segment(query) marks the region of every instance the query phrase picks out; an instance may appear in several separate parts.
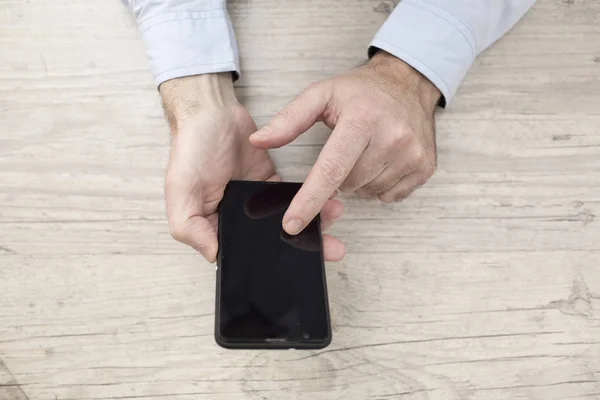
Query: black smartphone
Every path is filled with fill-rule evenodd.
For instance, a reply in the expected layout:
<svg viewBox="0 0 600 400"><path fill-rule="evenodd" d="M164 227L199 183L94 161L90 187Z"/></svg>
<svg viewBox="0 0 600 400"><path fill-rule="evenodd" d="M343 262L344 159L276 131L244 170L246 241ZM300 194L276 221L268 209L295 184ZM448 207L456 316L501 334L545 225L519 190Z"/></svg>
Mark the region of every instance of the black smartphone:
<svg viewBox="0 0 600 400"><path fill-rule="evenodd" d="M315 218L302 233L294 236L289 235L282 229L282 218L291 201L301 186L297 183L231 181L227 186L219 208L219 251L217 265L215 336L218 345L227 348L250 349L318 349L326 347L331 341L331 330L320 224L319 217Z"/></svg>

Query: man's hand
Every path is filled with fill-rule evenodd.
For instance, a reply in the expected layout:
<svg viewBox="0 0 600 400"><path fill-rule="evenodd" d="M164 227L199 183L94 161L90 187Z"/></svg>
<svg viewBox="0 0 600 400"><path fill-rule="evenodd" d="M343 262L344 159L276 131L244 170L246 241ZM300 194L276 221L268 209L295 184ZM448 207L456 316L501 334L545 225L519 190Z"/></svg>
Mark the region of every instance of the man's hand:
<svg viewBox="0 0 600 400"><path fill-rule="evenodd" d="M380 51L366 64L338 77L311 85L278 114L269 124L251 136L250 142L258 148L264 149L281 147L291 142L317 122L322 121L333 131L302 187L292 202L283 219L284 228L290 234L297 234L307 225L323 206L331 194L339 189L367 197L376 197L387 203L404 199L432 175L436 166L434 111L440 96L439 90L427 79L407 64L384 51Z"/></svg>
<svg viewBox="0 0 600 400"><path fill-rule="evenodd" d="M172 136L170 158L165 181L165 191L170 232L175 239L196 249L210 262L215 262L218 248L217 233L217 207L223 196L226 185L231 179L250 180L279 180L272 162L266 151L252 146L247 137L257 129L249 113L236 100L230 73L224 73L181 78L168 81L159 86ZM321 217L325 228L341 215L344 206L337 200L330 200L322 204ZM325 259L332 261L342 259L344 251L343 244L332 237L323 236Z"/></svg>

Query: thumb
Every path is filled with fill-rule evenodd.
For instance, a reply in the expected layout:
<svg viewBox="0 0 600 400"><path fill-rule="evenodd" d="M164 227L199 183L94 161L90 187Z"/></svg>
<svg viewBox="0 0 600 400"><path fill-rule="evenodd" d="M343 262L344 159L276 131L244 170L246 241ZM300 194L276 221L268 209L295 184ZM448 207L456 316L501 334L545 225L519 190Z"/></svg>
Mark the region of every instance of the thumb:
<svg viewBox="0 0 600 400"><path fill-rule="evenodd" d="M207 262L214 263L216 260L218 245L216 229L209 219L199 216L192 216L183 223L177 224L170 223L170 227L171 235L177 240L190 246L203 255Z"/></svg>
<svg viewBox="0 0 600 400"><path fill-rule="evenodd" d="M326 109L331 97L331 91L329 83L317 83L308 87L293 100L272 119L269 124L250 136L250 141L254 146L265 149L272 148L277 148L290 143L313 126L319 119Z"/></svg>
<svg viewBox="0 0 600 400"><path fill-rule="evenodd" d="M189 245L201 253L208 262L212 263L216 262L216 259L218 247L217 233L214 226L209 219L199 216L194 216L188 219Z"/></svg>

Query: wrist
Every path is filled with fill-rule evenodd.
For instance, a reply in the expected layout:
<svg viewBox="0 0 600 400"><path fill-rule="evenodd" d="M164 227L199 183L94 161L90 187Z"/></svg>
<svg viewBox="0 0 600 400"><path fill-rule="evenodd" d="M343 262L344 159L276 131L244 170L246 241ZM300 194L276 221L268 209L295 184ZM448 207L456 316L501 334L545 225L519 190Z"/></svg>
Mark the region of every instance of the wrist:
<svg viewBox="0 0 600 400"><path fill-rule="evenodd" d="M172 128L185 122L204 112L213 112L218 110L235 108L240 105L235 94L233 83L230 73L217 73L213 74L206 74L177 78L162 83L159 88L166 116Z"/></svg>
<svg viewBox="0 0 600 400"><path fill-rule="evenodd" d="M434 110L441 97L441 92L430 80L404 61L385 51L379 50L368 63L377 73L385 76L405 88L412 91L418 95L424 105Z"/></svg>

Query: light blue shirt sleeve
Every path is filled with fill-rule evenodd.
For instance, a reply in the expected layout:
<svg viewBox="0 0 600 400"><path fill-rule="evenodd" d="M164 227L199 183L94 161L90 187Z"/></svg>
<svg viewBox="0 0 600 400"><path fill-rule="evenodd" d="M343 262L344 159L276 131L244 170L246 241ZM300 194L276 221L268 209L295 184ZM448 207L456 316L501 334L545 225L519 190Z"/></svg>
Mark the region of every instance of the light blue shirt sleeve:
<svg viewBox="0 0 600 400"><path fill-rule="evenodd" d="M476 57L511 28L535 2L535 0L402 0L378 32L370 45L370 55L377 48L382 49L405 61L432 81L441 92L446 103L450 102ZM167 80L179 77L206 73L229 72L240 73L239 54L232 24L226 9L226 0L123 0L135 16L150 63L150 67L158 85Z"/></svg>
<svg viewBox="0 0 600 400"><path fill-rule="evenodd" d="M122 0L135 17L150 63L150 67L158 85L170 79L192 75L222 72L232 72L239 76L239 55L233 27L226 8L226 0Z"/></svg>
<svg viewBox="0 0 600 400"><path fill-rule="evenodd" d="M450 102L476 57L509 30L526 12L534 4L536 0L401 0L370 44L369 55L373 54L375 49L382 49L403 60L428 78L443 94L443 105Z"/></svg>

